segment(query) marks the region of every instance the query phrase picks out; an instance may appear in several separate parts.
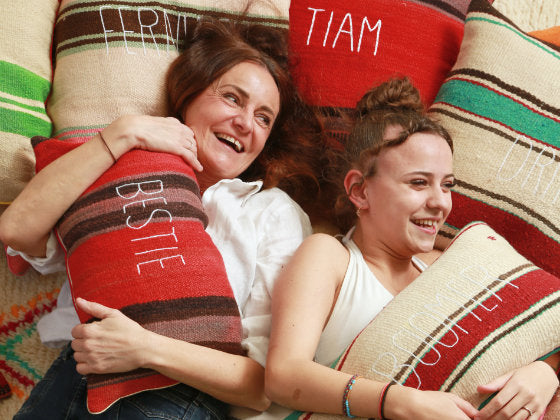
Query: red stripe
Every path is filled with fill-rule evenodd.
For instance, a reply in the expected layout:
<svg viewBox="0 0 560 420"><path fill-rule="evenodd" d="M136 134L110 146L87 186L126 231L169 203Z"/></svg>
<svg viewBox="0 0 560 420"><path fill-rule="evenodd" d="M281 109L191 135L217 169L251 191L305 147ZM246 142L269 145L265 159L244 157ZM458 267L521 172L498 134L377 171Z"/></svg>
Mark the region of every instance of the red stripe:
<svg viewBox="0 0 560 420"><path fill-rule="evenodd" d="M140 237L160 235L171 231L170 223L150 223L140 230L122 229L93 237L75 249L71 257L67 262L67 267L74 297L79 297L98 302L110 307L120 308L124 306L146 302L154 300L173 299L190 296L234 296L227 279L221 256L198 222L174 220L178 242L169 237L154 238L140 241L131 241ZM176 250L164 250L138 255L134 254L148 250L164 248L177 245ZM176 258L164 260L162 268L159 262L143 263L182 254L183 260ZM82 321L89 319L88 315L80 314Z"/></svg>
<svg viewBox="0 0 560 420"><path fill-rule="evenodd" d="M508 241L517 251L539 267L555 275L560 277L560 244L556 241L543 233L539 229L513 214L485 203L457 193L452 193L453 209L446 222L457 228L461 228L471 222L480 220L485 222Z"/></svg>
<svg viewBox="0 0 560 420"><path fill-rule="evenodd" d="M461 331L456 327L452 328L459 337L459 341L453 348L447 348L435 343L436 350L440 352L441 357L438 361L438 354L432 349L421 358L427 363L438 362L433 366L427 366L419 362L414 369L421 379L421 389L430 390L438 390L456 367L478 343L500 327L506 322L527 310L533 305L552 293L560 289L560 279L542 270L535 270L510 282L520 288L516 289L508 284L495 293L503 300L501 301L493 296L484 301L486 307L491 308L497 304L497 308L490 312L479 306L472 312L480 317L482 321L477 320L474 315L469 313L456 324L467 331L468 335ZM403 385L416 387L418 383L415 375L411 374ZM454 334L447 332L440 341L449 344L455 341Z"/></svg>
<svg viewBox="0 0 560 420"><path fill-rule="evenodd" d="M20 374L12 368L9 366L7 364L4 360L0 360L0 369L4 371L9 375L15 379L20 383L25 386L34 386L35 382L27 377Z"/></svg>

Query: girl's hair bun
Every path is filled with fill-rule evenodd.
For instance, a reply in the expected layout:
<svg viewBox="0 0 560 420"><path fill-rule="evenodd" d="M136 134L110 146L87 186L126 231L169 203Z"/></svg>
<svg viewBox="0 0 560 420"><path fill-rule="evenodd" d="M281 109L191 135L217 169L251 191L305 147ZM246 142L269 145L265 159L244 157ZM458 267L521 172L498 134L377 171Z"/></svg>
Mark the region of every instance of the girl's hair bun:
<svg viewBox="0 0 560 420"><path fill-rule="evenodd" d="M414 87L408 77L403 78L393 78L382 84L375 87L366 93L358 103L357 108L358 114L363 117L370 113L382 110L403 111L411 111L419 113L423 113L424 107L421 101L419 91Z"/></svg>

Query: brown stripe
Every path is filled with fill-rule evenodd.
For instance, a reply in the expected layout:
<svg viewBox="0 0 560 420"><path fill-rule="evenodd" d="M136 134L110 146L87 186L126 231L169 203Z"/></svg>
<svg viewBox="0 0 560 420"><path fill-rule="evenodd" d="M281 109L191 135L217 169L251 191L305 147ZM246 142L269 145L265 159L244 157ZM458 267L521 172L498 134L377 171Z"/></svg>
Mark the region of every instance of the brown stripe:
<svg viewBox="0 0 560 420"><path fill-rule="evenodd" d="M420 354L423 353L427 346L427 344L433 341L439 341L432 337L437 337L443 328L450 324L456 325L453 321L462 316L462 314L466 312L469 307L478 304L478 300L489 292L485 289L472 298L467 301L467 303L460 307L445 320L444 323L439 325L419 346L404 364L402 368L395 377L395 381L400 381L401 377L405 374L408 369L408 366L413 366L414 360L419 359ZM527 264L523 264L499 276L500 281L496 280L486 287L491 291L515 274L529 267L533 267L533 264L529 263Z"/></svg>
<svg viewBox="0 0 560 420"><path fill-rule="evenodd" d="M440 0L406 0L408 1L422 5L426 5L429 7L440 11L459 19L460 21L464 22L466 16L465 14L466 10L462 11L458 10L450 1Z"/></svg>
<svg viewBox="0 0 560 420"><path fill-rule="evenodd" d="M463 116L456 112L441 108L436 104L428 111L431 113L440 113L461 122L483 129L499 136L513 143L517 142L518 145L527 149L531 149L531 144L526 142L521 138L510 135L493 126L476 121ZM544 148L539 147L540 143L536 142L532 147L532 150L555 161L560 162L560 157L554 153L548 152L547 150L555 146L547 144Z"/></svg>
<svg viewBox="0 0 560 420"><path fill-rule="evenodd" d="M87 389L93 389L109 385L113 385L135 379L139 379L159 374L156 371L148 369L137 369L132 371L123 373L99 374L91 374L87 375Z"/></svg>
<svg viewBox="0 0 560 420"><path fill-rule="evenodd" d="M114 231L120 229L128 229L125 219L122 210L111 212L101 216L85 220L79 223L67 230L63 229L65 233L61 238L68 253L72 253L76 245L89 236L93 236L101 232ZM186 203L169 203L165 206L165 210L169 211L173 216L173 220L195 220L199 222L204 226L207 215L199 209L192 206ZM150 216L151 212L161 207L160 203L142 207L142 211L136 212L137 219L132 217L131 225L142 225L147 219L146 215ZM155 223L159 221L169 221L168 215L161 215L159 211L152 218L150 223ZM134 216L135 211L131 211L129 216Z"/></svg>
<svg viewBox="0 0 560 420"><path fill-rule="evenodd" d="M193 343L212 341L227 342L241 342L241 326L239 313L231 316L213 315L191 316L187 315L184 317L161 321L151 320L142 324L143 327L160 335Z"/></svg>
<svg viewBox="0 0 560 420"><path fill-rule="evenodd" d="M105 46L105 34L109 43L116 40L120 43L124 42L121 18L117 7L124 6L121 10L122 18L126 32L126 41L132 43L137 42L142 43L142 29L144 32L144 41L147 47L153 46L152 31L159 46L164 47L168 36L164 14L164 10L173 33L168 35L176 41L179 37L178 51L183 50L187 41L191 37L199 16L211 16L217 19L235 19L240 15L228 11L208 10L202 10L192 7L184 7L156 2L115 2L92 2L87 4L79 3L69 7L64 10L57 21L55 29L54 42L57 54L65 50L82 46L98 44ZM141 28L138 16L138 8L153 8L157 15L157 25ZM243 16L242 23L269 24L276 26L287 26L287 18L268 18L256 16ZM156 16L151 11L147 10L141 13L143 25L150 25L156 22ZM97 10L83 10L76 13L67 13L73 10L80 10L86 6ZM102 12L103 22L99 10L101 6L115 6L115 8L104 8ZM179 35L177 35L177 25L179 21ZM195 17L185 16L192 13ZM106 31L114 31L104 33L103 24Z"/></svg>
<svg viewBox="0 0 560 420"><path fill-rule="evenodd" d="M560 116L560 109L544 102L542 99L535 96L529 92L507 83L493 75L473 68L462 68L457 70L453 70L448 74L447 79L457 76L465 75L477 78L477 79L489 82L514 95L519 97L532 104L536 107L551 113L556 116Z"/></svg>
<svg viewBox="0 0 560 420"><path fill-rule="evenodd" d="M153 322L163 322L177 319L204 316L239 316L239 311L235 299L224 296L206 296L204 297L189 297L159 301L153 301L145 303L126 306L121 309L124 314L142 324Z"/></svg>
<svg viewBox="0 0 560 420"><path fill-rule="evenodd" d="M509 328L500 333L489 342L481 349L470 357L470 359L465 362L465 366L459 371L449 385L444 391L449 392L465 374L474 362L477 359L495 343L526 323L531 321L554 306L560 303L560 297L556 298L536 311L531 313L526 313L526 316L518 321Z"/></svg>

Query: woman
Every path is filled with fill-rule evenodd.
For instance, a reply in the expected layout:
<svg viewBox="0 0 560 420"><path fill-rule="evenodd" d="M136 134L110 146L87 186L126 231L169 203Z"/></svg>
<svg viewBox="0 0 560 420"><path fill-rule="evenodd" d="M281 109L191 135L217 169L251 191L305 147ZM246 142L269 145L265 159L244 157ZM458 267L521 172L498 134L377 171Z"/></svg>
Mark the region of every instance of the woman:
<svg viewBox="0 0 560 420"><path fill-rule="evenodd" d="M308 216L282 189L303 197L302 179L314 178L317 156L314 120L310 120L293 87L288 73L284 36L270 28L245 26L203 20L197 28L187 50L173 63L168 76L169 109L174 117L125 116L118 119L89 141L58 159L38 173L0 219L0 240L12 248L34 258L27 258L43 273L64 267L62 255L51 232L56 222L78 196L122 155L133 148L173 153L182 157L199 171L198 179L209 220L208 232L220 251L242 316L245 339L243 343L250 357L237 356L157 335L144 329L118 311L78 298L76 303L81 309L102 321L78 326L66 283L61 292L57 308L39 327L42 339L53 342L75 337L71 348L67 347L32 393L16 418L89 418L85 403L85 374L129 371L141 367L151 368L184 384L162 390L145 392L124 399L94 418L144 418L144 411L169 418L226 417L228 404L242 405L258 410L267 409L269 402L264 393L264 364L270 317L269 294L277 272L311 229ZM19 226L27 226L24 233L19 231Z"/></svg>
<svg viewBox="0 0 560 420"><path fill-rule="evenodd" d="M558 387L558 380L552 368L543 362L535 362L479 388L480 393L500 392L480 413L469 403L450 393L422 391L402 386L386 387L385 383L353 377L329 367L359 333L391 299L413 281L438 254L433 248L436 235L451 210L451 189L454 183L452 163L452 143L447 131L424 115L418 92L407 79L397 79L385 83L367 93L358 104L359 117L346 148L346 158L339 179L344 179L344 193L339 203L342 226L355 225L341 242L329 235L315 234L305 240L277 281L273 297L273 322L266 371L265 386L267 394L275 402L299 410L378 418L381 405L383 419L503 419L538 419Z"/></svg>

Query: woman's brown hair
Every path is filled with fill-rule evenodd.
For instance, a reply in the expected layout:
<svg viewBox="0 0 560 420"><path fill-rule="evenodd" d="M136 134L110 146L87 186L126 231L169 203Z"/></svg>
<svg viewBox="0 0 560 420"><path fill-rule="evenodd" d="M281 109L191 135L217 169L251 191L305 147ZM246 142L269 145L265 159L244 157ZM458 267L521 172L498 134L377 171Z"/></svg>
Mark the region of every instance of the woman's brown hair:
<svg viewBox="0 0 560 420"><path fill-rule="evenodd" d="M365 94L356 106L357 118L355 124L346 144L344 153L337 157L336 169L330 175L330 181L336 191L336 199L334 208L335 216L335 222L342 231L349 229L355 222L356 218L355 209L343 187L343 178L350 169L358 169L363 175L363 179L374 176L377 169L376 160L382 150L402 144L414 133L428 133L437 135L443 138L453 151L452 139L446 129L428 117L425 112L419 93L408 78L395 78L373 88ZM397 126L402 130L396 137L389 138L385 137L388 128Z"/></svg>
<svg viewBox="0 0 560 420"><path fill-rule="evenodd" d="M265 188L278 187L286 191L307 210L318 192L318 177L322 144L320 136L320 124L314 113L301 99L290 77L286 30L257 24L249 24L242 21L203 19L198 24L186 49L172 64L169 70L167 79L168 103L170 115L182 120L186 109L193 100L217 79L236 65L243 62L252 62L264 66L274 79L280 94L280 110L270 134L261 153L245 172L239 176L243 181L263 180Z"/></svg>

